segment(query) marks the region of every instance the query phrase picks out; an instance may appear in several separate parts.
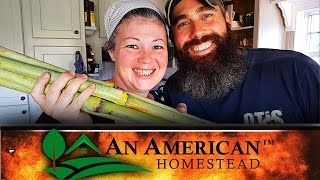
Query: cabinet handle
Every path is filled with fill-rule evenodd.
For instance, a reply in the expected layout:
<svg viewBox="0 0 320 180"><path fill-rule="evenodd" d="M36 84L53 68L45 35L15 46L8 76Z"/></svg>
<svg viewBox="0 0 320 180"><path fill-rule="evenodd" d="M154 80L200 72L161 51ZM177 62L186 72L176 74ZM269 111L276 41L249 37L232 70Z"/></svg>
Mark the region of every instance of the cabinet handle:
<svg viewBox="0 0 320 180"><path fill-rule="evenodd" d="M23 102L25 99L25 97L23 96L20 98Z"/></svg>
<svg viewBox="0 0 320 180"><path fill-rule="evenodd" d="M79 34L79 31L77 30L74 31L75 34Z"/></svg>
<svg viewBox="0 0 320 180"><path fill-rule="evenodd" d="M27 112L28 111L24 110L23 109L22 114L26 114Z"/></svg>

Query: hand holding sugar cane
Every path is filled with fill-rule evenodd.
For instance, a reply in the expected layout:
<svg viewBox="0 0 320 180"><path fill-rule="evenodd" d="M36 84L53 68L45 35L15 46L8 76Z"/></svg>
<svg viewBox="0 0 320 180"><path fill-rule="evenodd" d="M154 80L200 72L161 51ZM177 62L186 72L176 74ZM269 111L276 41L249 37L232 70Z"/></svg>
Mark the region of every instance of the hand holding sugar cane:
<svg viewBox="0 0 320 180"><path fill-rule="evenodd" d="M79 87L89 78L85 75L82 75L78 77L74 78L76 74L72 71L66 71L65 73L61 74L48 90L45 94L45 89L50 80L50 73L43 73L38 79L32 90L31 94L33 98L39 105L42 110L48 115L64 124L71 123L83 123L87 124L92 123L92 119L87 113L80 111L81 108L85 102L90 96L94 92L95 88L94 84L91 85L86 89L78 96L73 99L74 95L78 92ZM68 86L67 83L72 80L72 81Z"/></svg>

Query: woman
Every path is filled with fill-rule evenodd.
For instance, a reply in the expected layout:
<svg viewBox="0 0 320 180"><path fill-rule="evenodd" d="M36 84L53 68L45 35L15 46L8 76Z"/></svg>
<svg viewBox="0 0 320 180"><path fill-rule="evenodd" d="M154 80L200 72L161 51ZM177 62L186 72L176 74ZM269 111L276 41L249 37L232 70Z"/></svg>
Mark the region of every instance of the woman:
<svg viewBox="0 0 320 180"><path fill-rule="evenodd" d="M163 77L167 66L168 58L167 44L168 39L163 17L160 10L156 8L153 4L148 1L129 1L120 1L109 8L105 16L105 26L108 40L106 46L107 49L111 58L115 63L115 73L110 81L115 83L116 86L125 90L133 92L147 98L149 90L158 84ZM118 12L118 9L126 9L127 11ZM141 6L148 8L137 8Z"/></svg>
<svg viewBox="0 0 320 180"><path fill-rule="evenodd" d="M107 36L107 49L111 58L115 63L115 73L111 80L118 88L135 93L144 97L150 97L149 91L160 82L164 75L166 70L168 59L168 52L167 48L168 42L168 33L164 17L160 10L153 4L146 0L122 0L110 6L105 16L105 25ZM75 73L71 71L67 71L61 75L52 85L47 94L44 94L45 86L50 81L50 74L44 73L38 80L33 89L31 94L33 98L44 112L40 117L37 122L42 123L79 123L84 124L91 123L108 122L105 120L80 111L81 107L88 98L95 90L94 84L89 87L73 100L74 95L82 84L87 80L87 75L82 75L74 79L66 88L68 81L75 77Z"/></svg>

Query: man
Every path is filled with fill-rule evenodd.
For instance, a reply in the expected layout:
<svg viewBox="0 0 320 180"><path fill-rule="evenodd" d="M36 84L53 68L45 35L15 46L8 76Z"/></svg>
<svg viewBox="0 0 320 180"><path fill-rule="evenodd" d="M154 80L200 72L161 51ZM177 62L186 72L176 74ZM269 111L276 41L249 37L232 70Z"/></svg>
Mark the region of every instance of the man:
<svg viewBox="0 0 320 180"><path fill-rule="evenodd" d="M185 103L188 113L192 114L217 123L243 123L247 124L284 123L319 123L319 88L320 84L319 65L303 54L291 51L264 49L238 49L234 43L231 32L230 20L223 8L223 3L219 0L168 0L166 7L166 13L172 33L172 40L175 46L175 56L177 60L179 70L167 80L164 90L165 98L169 106L176 107L180 103Z"/></svg>

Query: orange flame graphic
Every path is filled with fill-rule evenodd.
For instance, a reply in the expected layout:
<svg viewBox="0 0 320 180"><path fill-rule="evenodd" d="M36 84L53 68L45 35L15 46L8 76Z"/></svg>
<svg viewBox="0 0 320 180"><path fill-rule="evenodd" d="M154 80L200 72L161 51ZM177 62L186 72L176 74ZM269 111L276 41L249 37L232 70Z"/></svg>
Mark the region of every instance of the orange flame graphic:
<svg viewBox="0 0 320 180"><path fill-rule="evenodd" d="M248 132L105 132L100 132L81 131L77 132L61 132L66 141L68 149L82 133L85 133L100 150L106 156L119 159L126 163L142 167L151 171L142 173L132 172L122 172L98 175L86 178L85 179L177 179L271 179L307 179L310 166L307 161L306 152L310 143L302 132L298 131ZM48 179L55 179L52 175L43 171L46 168L52 166L52 162L46 157L42 151L42 141L47 132L31 131L2 130L1 153L1 165L2 179L10 180L25 179L39 180ZM187 142L186 153L182 154L167 153L163 154L164 142L172 145L177 141L183 141ZM215 148L213 154L209 154L210 150L209 142L215 141L214 145L222 141L228 141L229 146L225 143L221 145L221 152L229 152L225 155L219 154ZM246 142L253 142L260 141L259 145L258 154L251 150L247 152ZM202 153L196 154L195 141L201 141L205 143ZM149 150L147 155L146 152L153 138L161 154L155 154L154 148ZM69 156L64 158L69 159L80 155L80 150L78 149ZM259 160L259 167L250 169L250 159L256 159L253 164L256 166ZM237 141L245 154L240 154L238 149L234 149ZM117 155L115 145L111 143L114 138L117 147L122 153ZM126 144L135 145L136 152L134 153ZM94 155L94 151L88 151L88 153ZM223 159L219 161L215 160Z"/></svg>

